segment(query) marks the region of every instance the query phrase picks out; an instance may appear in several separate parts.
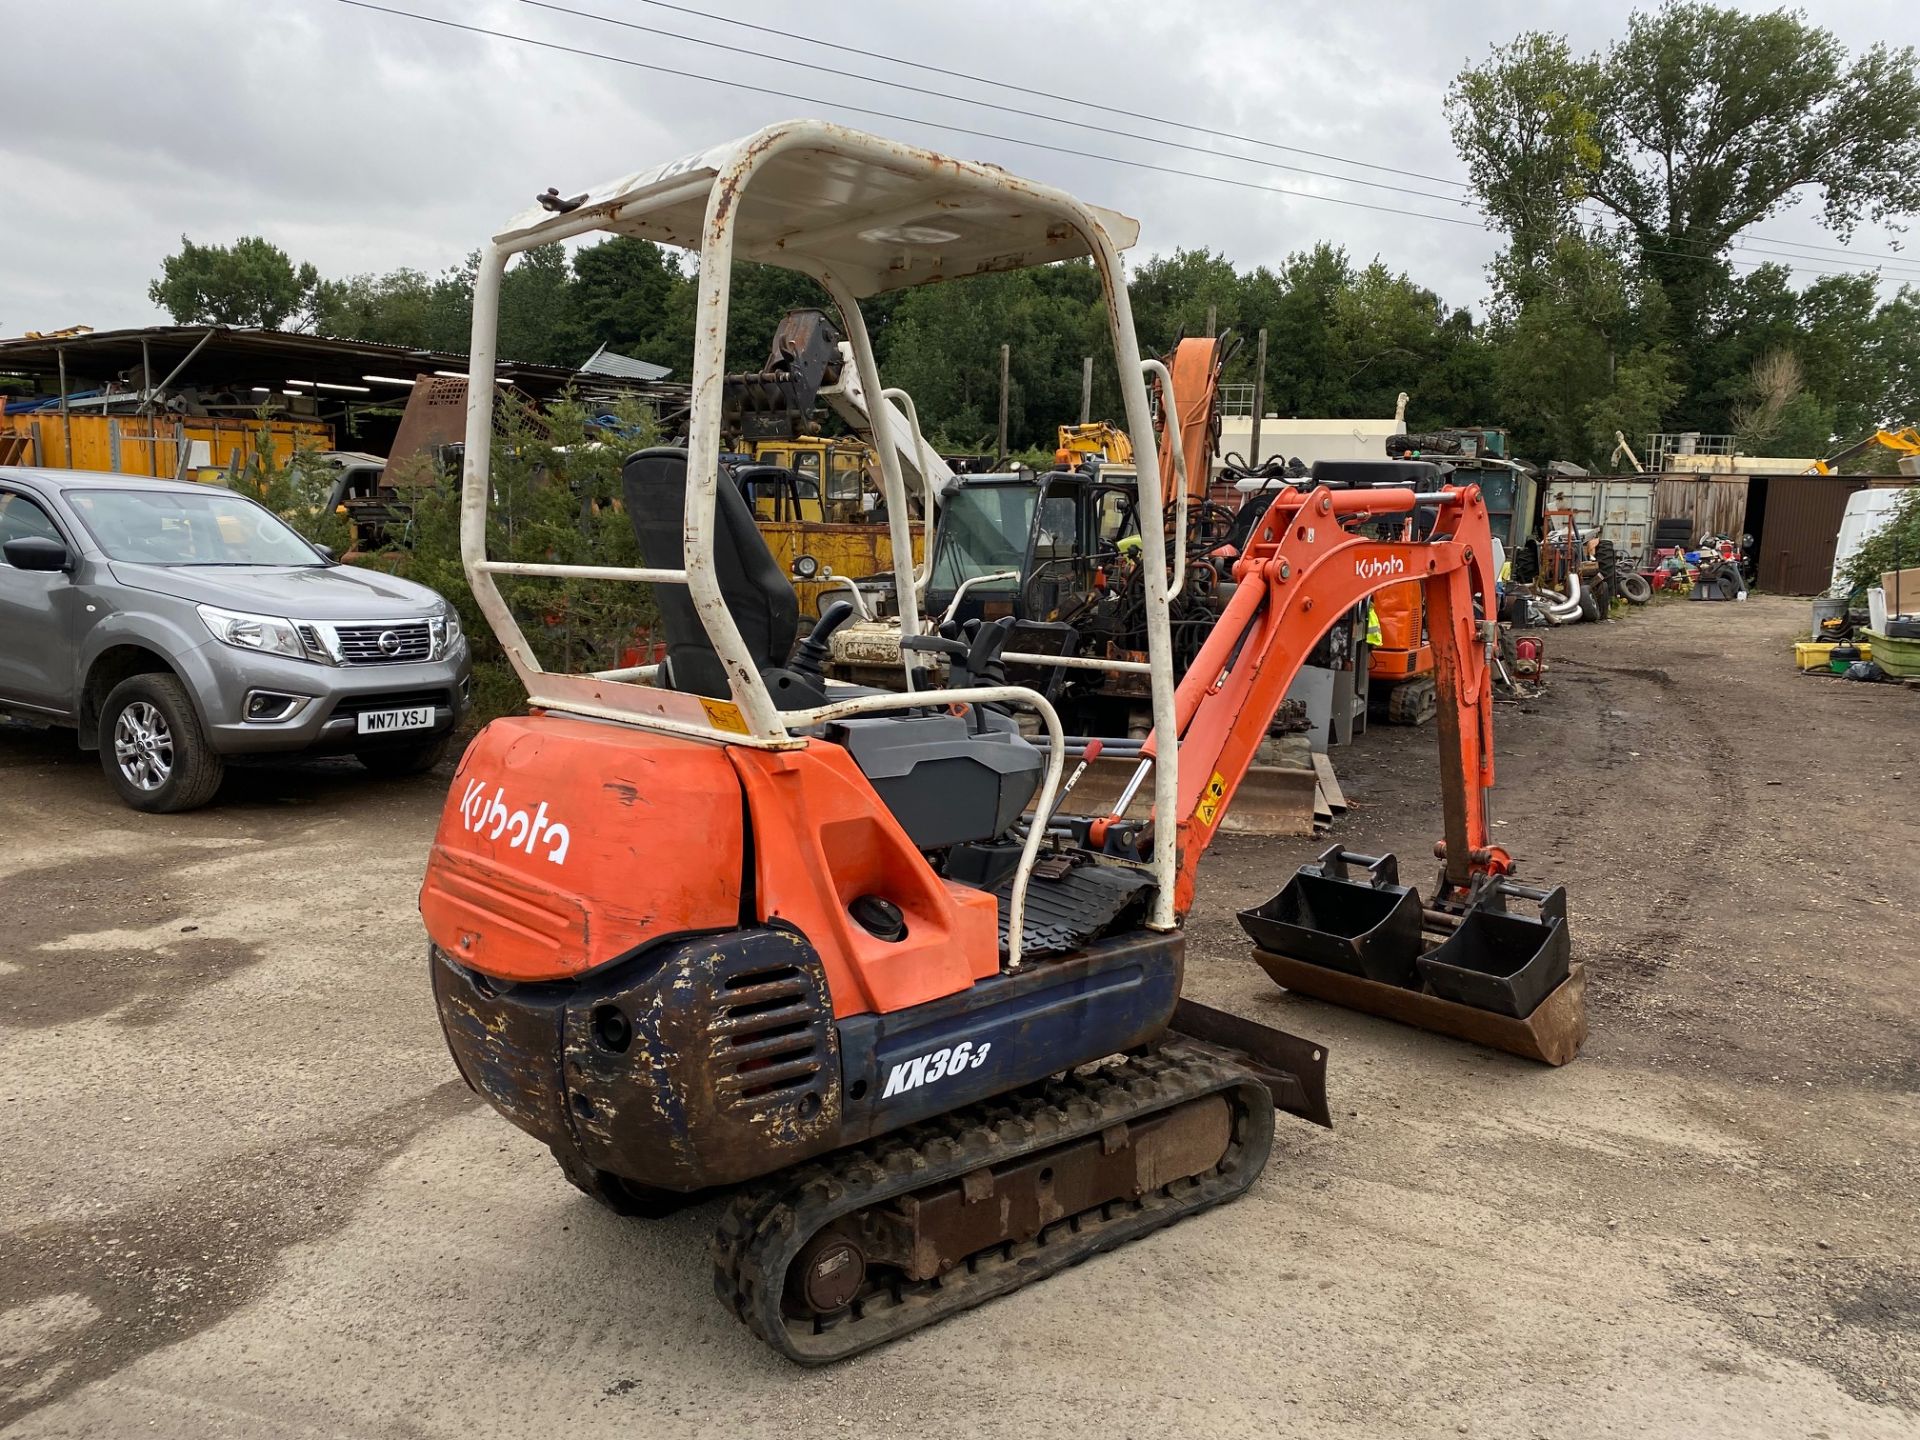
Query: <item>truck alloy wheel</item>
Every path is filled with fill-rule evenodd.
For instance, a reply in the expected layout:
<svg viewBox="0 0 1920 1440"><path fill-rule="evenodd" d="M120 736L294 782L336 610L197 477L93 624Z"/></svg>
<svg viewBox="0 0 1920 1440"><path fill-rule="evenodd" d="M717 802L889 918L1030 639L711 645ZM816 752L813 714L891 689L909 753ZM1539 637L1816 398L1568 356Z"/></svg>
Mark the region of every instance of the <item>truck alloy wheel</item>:
<svg viewBox="0 0 1920 1440"><path fill-rule="evenodd" d="M113 742L115 759L127 781L139 790L151 792L160 789L171 776L174 762L174 742L172 732L164 716L148 701L134 701L122 710L115 724Z"/></svg>

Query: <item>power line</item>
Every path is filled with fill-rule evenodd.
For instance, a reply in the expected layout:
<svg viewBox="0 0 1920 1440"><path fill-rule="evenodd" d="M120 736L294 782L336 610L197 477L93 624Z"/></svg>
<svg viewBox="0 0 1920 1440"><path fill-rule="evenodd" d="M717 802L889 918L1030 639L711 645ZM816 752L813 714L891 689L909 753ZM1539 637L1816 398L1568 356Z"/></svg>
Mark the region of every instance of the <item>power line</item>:
<svg viewBox="0 0 1920 1440"><path fill-rule="evenodd" d="M1816 261L1823 263L1838 263L1824 260L1820 257L1797 254L1789 250L1769 249L1767 245L1784 244L1792 242L1769 242L1765 245L1737 236L1732 243L1734 247L1772 258L1799 262ZM1887 274L1895 278L1910 275L1920 279L1920 264L1905 262L1888 265L1884 263L1873 266L1872 271Z"/></svg>
<svg viewBox="0 0 1920 1440"><path fill-rule="evenodd" d="M1119 138L1270 169L1285 170L1333 182L1373 188L1447 204L1472 205L1461 195L1448 195L1225 152L1217 149L1037 112L973 98L962 102L973 108L1000 112L1025 120L1036 119L1112 138ZM702 38L542 0L518 0L525 6L760 60L774 60L783 65L903 91L938 100L953 100L959 98L939 90L786 57L775 57L758 50ZM789 39L802 38L775 31Z"/></svg>
<svg viewBox="0 0 1920 1440"><path fill-rule="evenodd" d="M1487 212L1475 210L1483 219L1475 220L1434 214L1166 166L842 102L835 102L842 111L1184 179L1194 179L1245 190L1313 200L1399 217L1443 223L1488 232ZM622 56L381 5L369 0L334 0L343 5L477 35L706 84L788 100L792 98L790 91L676 69ZM1668 255L1716 264L1718 257L1641 246L1642 253ZM1825 277L1871 272L1827 271L1804 265L1793 267ZM1756 266L1767 262L1728 259L1725 264Z"/></svg>
<svg viewBox="0 0 1920 1440"><path fill-rule="evenodd" d="M1488 227L1480 221L1411 211L1302 190L1194 172L961 126L843 102L834 102L839 110L897 122L1182 178L1194 178L1243 189L1319 201L1391 215L1424 219L1485 231ZM695 73L625 57L381 5L368 0L335 0L335 3L459 31L670 76L791 101L791 91Z"/></svg>
<svg viewBox="0 0 1920 1440"><path fill-rule="evenodd" d="M1757 254L1777 253L1766 247L1780 247L1777 257L1805 263L1846 264L1857 266L1858 270L1839 273L1874 273L1889 271L1894 274L1920 273L1920 257L1888 255L1839 247L1820 246L1758 234L1740 232L1727 241L1728 248L1750 249ZM1624 224L1623 218L1591 198L1576 202L1576 208L1588 207L1592 218L1605 223ZM1849 258L1833 261L1820 256L1796 254L1795 250L1824 250ZM1646 253L1665 254L1692 253L1649 249Z"/></svg>
<svg viewBox="0 0 1920 1440"><path fill-rule="evenodd" d="M1035 87L943 67L811 36L721 15L715 15L687 6L670 3L666 0L633 0L638 3L684 15L814 46L986 86L1030 97L1036 93ZM1235 132L1215 129L1192 122L1147 115L1099 103L1085 98L1042 91L1049 98L1061 100L1080 108L1185 130L1264 148L1402 176L1463 189L1470 187L1470 181L1460 177L1445 177L1388 166L1336 154L1287 145ZM1861 251L1851 247L1822 246L1808 242L1789 241L1765 235L1754 235L1753 239L1804 249L1824 251L1853 260L1877 259L1899 263L1914 257ZM1095 128L1055 116L1029 111L1015 111L1025 117L1085 128ZM1250 161L1252 157L1231 156L1219 151L1202 147L1201 153ZM869 76L847 76L880 84L892 85L896 83ZM1155 144L1180 144L1176 142L1149 137L1133 136ZM1352 177L1333 177L1359 184L1372 183ZM965 101L997 109L1008 109L982 101ZM614 24L628 24L601 16L589 16ZM563 9L558 5L544 4L540 8ZM1600 202L1589 200L1580 203L1599 206ZM540 0L522 0L522 3L540 4ZM719 43L695 40L696 44L715 44ZM1425 198L1452 199L1428 194ZM943 94L918 89L917 93ZM805 64L796 60L781 63ZM843 76L848 72L829 71ZM664 35L672 32L653 31ZM1197 147L1180 146L1189 150ZM823 67L807 66L817 70ZM761 52L738 52L757 54Z"/></svg>
<svg viewBox="0 0 1920 1440"><path fill-rule="evenodd" d="M636 0L653 7L780 38L994 88L1030 97L1036 93L1036 88L956 70L707 12L658 0ZM1039 92L1082 109L1160 124L1273 150L1461 188L1468 184L1464 179L1440 177L1280 143L1182 121L1144 115L1077 96ZM1038 115L1031 117L1056 121L1054 116ZM970 105L987 103L967 100ZM1152 143L1173 143L1157 140Z"/></svg>

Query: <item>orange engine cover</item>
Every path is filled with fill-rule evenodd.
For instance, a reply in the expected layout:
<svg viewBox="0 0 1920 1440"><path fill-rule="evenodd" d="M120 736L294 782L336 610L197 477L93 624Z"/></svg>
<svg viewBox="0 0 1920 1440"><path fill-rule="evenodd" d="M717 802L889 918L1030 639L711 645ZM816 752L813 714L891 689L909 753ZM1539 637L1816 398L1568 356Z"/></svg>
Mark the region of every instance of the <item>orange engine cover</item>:
<svg viewBox="0 0 1920 1440"><path fill-rule="evenodd" d="M461 760L437 832L421 894L421 910L431 940L461 965L502 979L526 981L561 979L618 957L649 940L677 933L734 928L740 923L745 826L740 779L724 748L610 724L540 714L496 720L476 737Z"/></svg>

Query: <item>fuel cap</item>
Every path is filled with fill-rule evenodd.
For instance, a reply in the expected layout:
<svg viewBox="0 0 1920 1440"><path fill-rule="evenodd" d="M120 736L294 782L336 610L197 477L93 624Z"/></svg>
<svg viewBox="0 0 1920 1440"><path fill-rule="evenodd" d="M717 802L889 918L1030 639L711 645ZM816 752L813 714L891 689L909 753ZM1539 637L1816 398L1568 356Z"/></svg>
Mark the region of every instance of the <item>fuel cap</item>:
<svg viewBox="0 0 1920 1440"><path fill-rule="evenodd" d="M898 906L878 895L868 894L854 898L849 907L850 914L861 927L877 938L890 943L896 943L906 938L907 928L903 914Z"/></svg>

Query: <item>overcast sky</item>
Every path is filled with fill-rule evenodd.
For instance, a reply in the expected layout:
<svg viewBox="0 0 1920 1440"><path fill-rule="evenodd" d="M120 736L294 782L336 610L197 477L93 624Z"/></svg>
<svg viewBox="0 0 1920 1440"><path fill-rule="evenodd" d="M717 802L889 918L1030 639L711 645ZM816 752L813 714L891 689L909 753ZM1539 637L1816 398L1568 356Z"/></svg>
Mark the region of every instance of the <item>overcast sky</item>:
<svg viewBox="0 0 1920 1440"><path fill-rule="evenodd" d="M387 6L667 67L662 74L316 0L0 0L0 43L9 57L0 145L0 336L86 323L101 328L163 322L145 288L183 233L207 243L260 233L327 274L448 267L549 184L565 193L795 115L827 117L1034 176L1141 219L1141 253L1210 246L1242 265L1273 262L1323 239L1408 272L1452 303L1479 306L1496 237L1473 228L1208 182L1205 173L1376 205L1462 216L1462 168L1451 148L1440 103L1450 75L1525 28L1564 30L1582 51L1621 33L1629 6L1609 0L1454 0L1450 3L1067 0L925 5L849 0L830 6L729 0L555 0L568 8L740 47L744 55L600 23L519 0L377 0ZM1893 0L1829 0L1808 10L1853 50L1912 31L1910 8ZM1436 177L1412 180L1088 110L1083 100ZM726 16L1011 84L1003 90L746 30L686 11ZM927 120L1165 166L1173 176L939 129ZM1833 246L1809 201L1760 228L1767 237ZM1048 114L1254 157L1252 164L1049 123ZM1452 196L1427 200L1301 175L1287 163ZM1889 251L1889 233L1864 227L1853 242L1860 251ZM882 76L937 92L919 95L854 77ZM764 95L709 83L718 77L779 92Z"/></svg>

